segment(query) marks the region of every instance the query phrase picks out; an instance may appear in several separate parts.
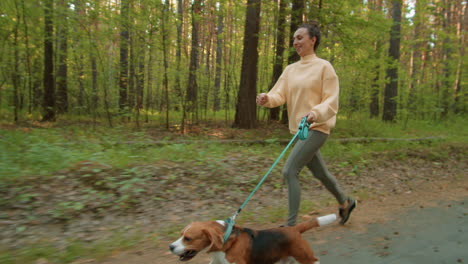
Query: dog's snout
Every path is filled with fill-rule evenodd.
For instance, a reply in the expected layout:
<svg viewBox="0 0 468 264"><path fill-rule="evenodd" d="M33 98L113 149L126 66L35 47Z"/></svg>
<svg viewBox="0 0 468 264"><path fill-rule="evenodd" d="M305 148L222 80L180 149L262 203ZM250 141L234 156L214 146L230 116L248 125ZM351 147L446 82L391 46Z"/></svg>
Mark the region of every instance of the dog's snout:
<svg viewBox="0 0 468 264"><path fill-rule="evenodd" d="M168 246L170 247L169 248L172 253L176 247L176 246L172 244Z"/></svg>

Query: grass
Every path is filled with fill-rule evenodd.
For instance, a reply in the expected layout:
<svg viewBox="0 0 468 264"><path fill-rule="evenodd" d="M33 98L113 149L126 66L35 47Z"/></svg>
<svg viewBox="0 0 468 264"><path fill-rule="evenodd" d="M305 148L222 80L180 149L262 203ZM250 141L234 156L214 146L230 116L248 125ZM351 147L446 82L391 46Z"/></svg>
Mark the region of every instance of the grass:
<svg viewBox="0 0 468 264"><path fill-rule="evenodd" d="M256 146L209 144L176 144L160 146L145 143L153 140L150 129L135 130L131 128L122 127L111 129L104 127L98 127L89 131L78 125L70 126L45 129L26 129L0 130L0 182L20 179L25 176L44 176L51 175L55 172L71 166L79 161L88 160L111 165L117 168L124 168L134 164L151 163L162 160L181 162L188 160L198 160L202 162L222 158L227 151L238 152L244 155L268 155L274 158L274 153L279 153L283 147L275 143L275 139L279 137L285 138L289 137L285 129L275 132L268 138L262 135L262 131L242 131L231 129L229 133L238 134L243 133L244 137L256 139L269 139L271 144ZM445 141L468 144L467 128L467 121L460 118L436 123L424 121L412 121L405 130L401 124L389 124L374 120L339 120L339 124L329 141L322 150L325 156L330 157L346 155L351 162L359 161L366 153L402 148L417 147L419 143L399 141L391 142L377 142L370 144L355 143L343 144L332 141L337 138L358 137L376 137L407 138L437 136L443 136ZM130 144L124 143L129 141L135 142ZM197 138L204 138L202 134Z"/></svg>
<svg viewBox="0 0 468 264"><path fill-rule="evenodd" d="M240 131L231 128L229 133L241 134L245 137L257 139L270 139L271 144L247 147L240 145L200 144L177 144L162 146L153 145L144 143L153 140L150 129L135 130L131 128L122 127L111 129L104 127L97 127L92 130L83 129L80 125L69 126L44 129L16 129L10 130L0 129L0 181L13 180L26 176L41 176L50 175L57 171L71 166L79 161L88 160L111 165L117 168L125 168L131 164L150 163L161 160L167 160L171 161L198 160L204 161L220 158L227 151L234 151L249 155L264 155L270 153L279 153L282 146L276 144L274 139L280 137L285 138L289 137L285 129L273 133L267 138L262 134L265 130ZM412 147L420 143L398 141L394 142L377 142L370 144L353 143L343 144L332 141L337 138L360 137L378 137L407 138L437 136L443 136L445 141L468 144L467 121L461 118L457 118L442 122L411 121L405 130L401 124L389 124L374 120L339 120L339 125L333 133L331 139L322 150L325 155L331 157L345 154L353 161L358 160L366 153L406 147ZM128 141L137 142L132 144L120 143ZM197 138L204 138L203 134Z"/></svg>
<svg viewBox="0 0 468 264"><path fill-rule="evenodd" d="M36 263L35 261L42 259L47 260L47 263L70 263L84 256L91 257L99 261L103 259L112 252L129 249L145 240L150 239L140 234L126 235L118 232L108 239L91 242L75 241L67 241L66 246L59 251L56 246L49 242L44 241L16 250L4 250L0 249L0 263L5 264L17 264Z"/></svg>

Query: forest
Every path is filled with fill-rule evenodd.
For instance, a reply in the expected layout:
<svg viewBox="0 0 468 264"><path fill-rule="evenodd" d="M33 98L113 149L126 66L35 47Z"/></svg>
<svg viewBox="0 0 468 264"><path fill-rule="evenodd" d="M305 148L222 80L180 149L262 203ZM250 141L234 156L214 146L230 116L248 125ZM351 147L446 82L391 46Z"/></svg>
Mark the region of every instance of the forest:
<svg viewBox="0 0 468 264"><path fill-rule="evenodd" d="M412 120L440 120L450 116L467 114L466 83L463 77L466 72L465 34L468 24L466 0L353 0L341 1L319 0L310 1L298 0L228 0L216 1L160 0L7 0L0 3L0 114L2 120L16 122L32 120L53 121L62 119L99 121L112 127L116 123L154 124L166 128L183 128L208 119L224 120L227 127L254 128L259 121L284 120L285 116L282 109L265 110L255 107L255 94L269 90L275 83L285 66L298 60L292 45L292 34L298 26L311 20L319 21L322 33L322 41L316 55L331 62L335 68L340 79L340 116L347 118L356 115L392 122Z"/></svg>

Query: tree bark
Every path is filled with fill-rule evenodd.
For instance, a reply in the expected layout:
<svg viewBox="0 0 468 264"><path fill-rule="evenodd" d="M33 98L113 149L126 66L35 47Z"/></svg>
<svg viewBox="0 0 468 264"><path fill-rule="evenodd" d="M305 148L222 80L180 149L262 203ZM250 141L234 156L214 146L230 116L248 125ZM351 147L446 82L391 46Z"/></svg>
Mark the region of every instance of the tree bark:
<svg viewBox="0 0 468 264"><path fill-rule="evenodd" d="M460 0L457 6L458 21L457 24L457 36L459 40L459 53L460 55L458 60L456 81L454 99L454 113L458 114L466 112L467 101L465 96L462 90L462 75L467 73L463 69L465 65L466 68L466 62L464 61L465 55L465 49L466 45L465 40L465 33L468 29L468 8ZM465 90L467 85L464 85Z"/></svg>
<svg viewBox="0 0 468 264"><path fill-rule="evenodd" d="M379 82L380 78L380 63L378 63L374 71L374 77L371 88L371 99L369 107L370 107L370 118L376 118L379 116L380 108L380 95L381 91ZM383 44L381 40L377 40L374 45L374 53L376 61L380 61L381 51ZM375 12L382 13L382 0L378 0L371 4L371 9Z"/></svg>
<svg viewBox="0 0 468 264"><path fill-rule="evenodd" d="M276 47L276 51L274 60L273 73L270 88L271 89L278 80L283 70L284 57L283 56L285 48L285 43L286 17L286 7L287 3L286 0L279 0L278 20L277 25ZM271 120L279 120L280 108L281 107L271 108L269 118Z"/></svg>
<svg viewBox="0 0 468 264"><path fill-rule="evenodd" d="M407 107L408 115L414 116L417 112L417 94L418 87L420 83L420 73L422 62L422 56L421 51L425 42L422 39L423 35L422 33L424 20L420 18L422 18L422 14L423 4L421 0L417 0L415 4L414 25L414 44L412 45L412 49L410 61L410 70L409 93L407 103Z"/></svg>
<svg viewBox="0 0 468 264"><path fill-rule="evenodd" d="M120 49L120 65L119 88L119 108L122 113L128 106L127 96L128 82L128 55L129 33L128 29L129 11L129 0L121 0L121 14Z"/></svg>
<svg viewBox="0 0 468 264"><path fill-rule="evenodd" d="M468 10L467 6L460 3L458 8L459 16L458 27L459 29L457 35L459 39L459 44L460 50L459 52L460 56L458 64L458 71L456 85L454 104L454 111L456 114L465 113L467 109L466 90L466 85L463 85L463 88L465 88L465 91L462 91L462 79L463 74L466 74L466 61L462 58L465 58L465 48L466 46L465 35L468 29Z"/></svg>
<svg viewBox="0 0 468 264"><path fill-rule="evenodd" d="M14 121L17 122L19 121L19 107L20 109L19 101L20 77L19 70L19 66L20 62L19 55L18 34L20 22L21 21L20 14L17 1L15 1L16 21L14 29L13 37L14 39L13 43L14 45L14 62L13 71L11 72L12 76L12 80L14 92L13 95L14 117Z"/></svg>
<svg viewBox="0 0 468 264"><path fill-rule="evenodd" d="M180 104L184 105L183 101L184 101L181 82L181 60L182 42L183 32L182 28L184 20L183 15L183 5L182 0L177 0L177 20L176 24L177 36L176 44L177 42L176 49L176 68L175 85L175 89L177 97L182 99L175 105L175 110L178 111L180 110Z"/></svg>
<svg viewBox="0 0 468 264"><path fill-rule="evenodd" d="M199 66L198 60L199 52L199 40L198 35L199 29L199 25L201 6L202 5L201 0L195 0L192 5L192 35L191 50L189 70L189 75L187 87L186 107L186 111L192 114L192 121L195 121L197 119L198 103L198 92L197 73Z"/></svg>
<svg viewBox="0 0 468 264"><path fill-rule="evenodd" d="M56 82L57 88L57 111L59 114L68 112L68 88L67 84L68 64L67 60L68 60L68 0L59 0L59 15L57 16L61 22L58 27L59 27L58 34L58 65Z"/></svg>
<svg viewBox="0 0 468 264"><path fill-rule="evenodd" d="M236 112L233 127L250 129L256 127L256 106L255 99L256 95L258 52L257 50L259 37L258 36L260 25L260 18L261 0L248 0L247 5L244 36L244 43L240 84L236 107Z"/></svg>
<svg viewBox="0 0 468 264"><path fill-rule="evenodd" d="M392 15L393 23L391 28L390 37L389 55L391 62L388 67L386 75L389 80L386 84L385 88L384 99L383 121L395 121L397 113L397 107L398 85L398 68L400 53L400 46L401 24L401 9L402 5L401 0L392 0Z"/></svg>
<svg viewBox="0 0 468 264"><path fill-rule="evenodd" d="M304 8L305 10L304 0L293 0L292 3L291 19L290 28L290 34L292 35L304 21ZM300 57L295 50L293 44L293 39L294 38L290 37L289 45L289 49L288 64L294 63L300 59ZM288 117L287 108L283 106L282 117L282 123L285 124L289 123Z"/></svg>
<svg viewBox="0 0 468 264"><path fill-rule="evenodd" d="M223 51L223 38L222 36L224 28L223 6L221 1L219 5L218 16L218 20L216 34L216 58L215 81L213 93L213 109L215 112L220 110L220 98L221 76L222 65Z"/></svg>
<svg viewBox="0 0 468 264"><path fill-rule="evenodd" d="M304 21L304 8L305 10L304 0L293 0L292 3L290 31L291 36L298 28ZM300 57L294 49L292 36L289 39L289 49L288 64L294 63L300 59Z"/></svg>
<svg viewBox="0 0 468 264"><path fill-rule="evenodd" d="M441 106L442 110L441 114L441 118L446 118L449 113L449 110L452 102L453 94L451 91L453 87L451 80L453 69L453 46L454 44L451 38L452 17L453 17L452 9L453 5L453 0L444 0L443 3L443 30L446 34L443 43L442 59L443 59L442 91Z"/></svg>
<svg viewBox="0 0 468 264"><path fill-rule="evenodd" d="M169 12L169 1L165 0L163 11L164 13L162 19L161 26L162 24L162 37L163 55L164 77L163 76L164 93L166 109L166 128L168 131L169 127L169 114L170 110L168 79L167 70L168 72L167 45L167 35L168 35L166 19Z"/></svg>
<svg viewBox="0 0 468 264"><path fill-rule="evenodd" d="M152 91L154 79L153 74L153 63L150 63L153 61L154 55L154 46L155 46L153 38L155 30L155 28L153 23L152 21L149 34L148 47L148 58L147 73L146 102L145 100L146 107L145 105L146 111L146 118L145 122L149 123L149 117L150 107L152 110Z"/></svg>
<svg viewBox="0 0 468 264"><path fill-rule="evenodd" d="M43 108L43 115L42 122L51 121L55 121L55 93L54 70L54 66L53 31L53 22L52 18L53 6L53 0L45 0L44 3L44 72L43 83L44 87Z"/></svg>
<svg viewBox="0 0 468 264"><path fill-rule="evenodd" d="M33 89L32 80L33 76L31 62L31 53L29 42L29 28L26 22L26 14L27 16L25 5L25 1L21 0L22 10L22 17L25 35L26 56L27 78L28 96L29 102L28 109L28 113L30 114L32 113L33 103Z"/></svg>

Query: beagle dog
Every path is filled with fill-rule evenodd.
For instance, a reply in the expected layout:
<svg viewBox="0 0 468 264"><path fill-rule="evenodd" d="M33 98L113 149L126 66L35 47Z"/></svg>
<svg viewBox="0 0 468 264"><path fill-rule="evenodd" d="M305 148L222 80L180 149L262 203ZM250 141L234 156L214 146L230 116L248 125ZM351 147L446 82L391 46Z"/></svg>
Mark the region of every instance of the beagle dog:
<svg viewBox="0 0 468 264"><path fill-rule="evenodd" d="M312 250L305 239L301 238L302 233L312 228L325 225L334 222L337 218L335 214L325 215L290 227L282 227L263 230L254 230L247 228L240 227L235 225L230 236L227 241L223 244L223 238L226 227L225 221L217 221L195 222L185 227L182 231L182 235L179 239L172 243L169 247L173 254L178 255L181 261L187 261L193 258L200 252L206 252L211 254L211 260L210 264L264 264L287 263L293 258L298 262L302 264L315 264L319 263Z"/></svg>

